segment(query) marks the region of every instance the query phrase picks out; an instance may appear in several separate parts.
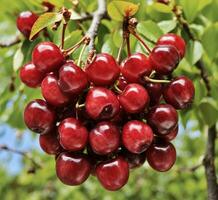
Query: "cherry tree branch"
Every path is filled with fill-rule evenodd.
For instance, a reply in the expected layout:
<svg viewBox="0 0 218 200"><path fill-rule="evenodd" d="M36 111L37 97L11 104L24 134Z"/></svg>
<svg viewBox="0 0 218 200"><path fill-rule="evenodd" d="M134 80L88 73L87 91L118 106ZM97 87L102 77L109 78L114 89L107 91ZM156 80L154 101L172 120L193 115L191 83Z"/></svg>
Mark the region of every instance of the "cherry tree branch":
<svg viewBox="0 0 218 200"><path fill-rule="evenodd" d="M5 48L13 46L21 42L21 40L19 36L18 35L16 36L9 41L0 42L0 46L1 48Z"/></svg>

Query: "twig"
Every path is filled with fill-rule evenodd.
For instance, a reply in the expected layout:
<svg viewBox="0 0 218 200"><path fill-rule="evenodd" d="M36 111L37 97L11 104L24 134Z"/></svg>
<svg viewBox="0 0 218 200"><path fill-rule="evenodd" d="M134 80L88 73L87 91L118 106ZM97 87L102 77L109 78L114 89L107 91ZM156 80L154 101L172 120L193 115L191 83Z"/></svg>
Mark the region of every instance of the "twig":
<svg viewBox="0 0 218 200"><path fill-rule="evenodd" d="M177 171L178 173L187 172L193 173L194 172L203 166L203 163L202 162L194 166L190 167L184 167L177 169Z"/></svg>
<svg viewBox="0 0 218 200"><path fill-rule="evenodd" d="M21 42L21 40L19 36L18 35L16 36L9 41L0 42L0 46L1 48L5 48L13 46Z"/></svg>

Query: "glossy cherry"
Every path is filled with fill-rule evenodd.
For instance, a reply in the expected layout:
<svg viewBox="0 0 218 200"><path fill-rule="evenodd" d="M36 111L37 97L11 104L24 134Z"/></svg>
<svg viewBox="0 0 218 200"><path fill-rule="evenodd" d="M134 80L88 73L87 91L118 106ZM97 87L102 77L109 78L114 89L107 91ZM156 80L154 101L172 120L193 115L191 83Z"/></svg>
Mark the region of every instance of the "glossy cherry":
<svg viewBox="0 0 218 200"><path fill-rule="evenodd" d="M159 104L160 101L162 96L162 84L160 83L146 83L145 87L149 95L150 99L150 105L153 106Z"/></svg>
<svg viewBox="0 0 218 200"><path fill-rule="evenodd" d="M94 85L99 86L108 86L112 85L119 76L120 72L120 70L118 64L117 64L115 59L110 55L106 53L100 53L102 54L97 54L96 57L93 62L86 67L86 73L90 82L94 83Z"/></svg>
<svg viewBox="0 0 218 200"><path fill-rule="evenodd" d="M192 81L186 77L185 76L181 76L176 78L169 84L167 86L164 90L163 94L165 101L173 106L177 109L184 109L188 107L192 104L194 97L195 93L195 89Z"/></svg>
<svg viewBox="0 0 218 200"><path fill-rule="evenodd" d="M127 183L129 176L129 169L128 162L122 157L120 156L116 158L105 162L103 162L97 165L96 170L96 174L98 179L104 188L111 191L115 191L121 188Z"/></svg>
<svg viewBox="0 0 218 200"><path fill-rule="evenodd" d="M45 101L38 99L35 100L30 102L26 107L24 111L24 120L27 127L34 132L42 134L48 133L52 129L55 124L55 115L54 111L50 109Z"/></svg>
<svg viewBox="0 0 218 200"><path fill-rule="evenodd" d="M56 161L56 172L57 176L64 184L73 186L82 184L82 183L86 181L90 174L91 170L91 166L90 162L85 155L81 154L76 154L65 152L66 153L61 153L58 157Z"/></svg>
<svg viewBox="0 0 218 200"><path fill-rule="evenodd" d="M117 81L119 81L117 83L117 87L122 91L125 89L128 84L127 80L122 76L120 76Z"/></svg>
<svg viewBox="0 0 218 200"><path fill-rule="evenodd" d="M178 134L179 127L178 126L178 125L166 135L161 135L162 138L168 141L171 141L175 139Z"/></svg>
<svg viewBox="0 0 218 200"><path fill-rule="evenodd" d="M58 128L59 136L60 143L64 149L71 151L78 151L84 149L87 143L88 139L88 132L86 128L81 123L81 122L74 118L67 118L61 122Z"/></svg>

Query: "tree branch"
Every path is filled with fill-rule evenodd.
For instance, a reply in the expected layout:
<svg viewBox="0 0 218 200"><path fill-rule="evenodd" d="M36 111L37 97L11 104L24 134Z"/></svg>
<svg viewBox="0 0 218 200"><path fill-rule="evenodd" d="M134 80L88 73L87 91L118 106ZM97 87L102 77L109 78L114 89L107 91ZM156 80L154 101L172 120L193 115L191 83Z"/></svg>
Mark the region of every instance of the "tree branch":
<svg viewBox="0 0 218 200"><path fill-rule="evenodd" d="M0 47L3 48L10 47L17 44L21 42L21 40L19 36L18 35L16 36L9 41L4 42L0 42Z"/></svg>

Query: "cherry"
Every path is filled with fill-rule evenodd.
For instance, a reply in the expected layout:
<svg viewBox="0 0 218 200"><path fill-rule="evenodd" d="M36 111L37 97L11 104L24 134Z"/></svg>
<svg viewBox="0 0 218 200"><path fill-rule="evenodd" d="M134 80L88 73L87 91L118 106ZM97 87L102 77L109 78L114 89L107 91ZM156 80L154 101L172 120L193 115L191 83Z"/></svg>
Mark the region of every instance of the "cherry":
<svg viewBox="0 0 218 200"><path fill-rule="evenodd" d="M132 153L134 153L138 154L144 152L151 144L153 140L153 132L151 128L146 124L140 121L136 120L131 120L133 121L130 121L124 125L122 133L122 140L124 145L127 149L129 151Z"/></svg>
<svg viewBox="0 0 218 200"><path fill-rule="evenodd" d="M118 100L116 96L111 90L101 87L95 87L91 89L90 89L87 95L86 100L85 106L87 112L90 117L96 120L101 120L110 119L117 115L119 113L120 105Z"/></svg>
<svg viewBox="0 0 218 200"><path fill-rule="evenodd" d="M54 11L55 7L56 6L51 3L47 1L43 1L42 4L45 8L47 12L51 12Z"/></svg>
<svg viewBox="0 0 218 200"><path fill-rule="evenodd" d="M175 78L165 89L163 93L164 98L167 103L172 105L173 106L177 109L183 109L188 107L191 105L194 98L195 93L195 89L193 84L191 80L184 76L180 76L180 77Z"/></svg>
<svg viewBox="0 0 218 200"><path fill-rule="evenodd" d="M159 104L160 101L162 96L162 84L160 83L146 83L145 87L150 97L150 105L153 106Z"/></svg>
<svg viewBox="0 0 218 200"><path fill-rule="evenodd" d="M122 76L121 75L118 79L117 86L122 92L128 84L127 80Z"/></svg>
<svg viewBox="0 0 218 200"><path fill-rule="evenodd" d="M158 3L162 3L168 5L170 2L170 0L157 0Z"/></svg>
<svg viewBox="0 0 218 200"><path fill-rule="evenodd" d="M144 54L140 53L135 53L137 54L133 54L129 57L124 60L121 64L121 72L122 74L129 83L143 83L144 81L144 76L149 76L152 71L152 67L150 64L149 60Z"/></svg>
<svg viewBox="0 0 218 200"><path fill-rule="evenodd" d="M144 110L149 104L150 99L148 94L145 88L138 84L128 84L126 88L124 90L119 96L119 99L120 103L125 111L129 113L138 113Z"/></svg>
<svg viewBox="0 0 218 200"><path fill-rule="evenodd" d="M59 84L63 92L64 92L70 95L75 95L81 93L88 85L88 80L86 75L84 71L76 65L72 62L74 61L69 61L61 67L59 71Z"/></svg>
<svg viewBox="0 0 218 200"><path fill-rule="evenodd" d="M127 183L129 175L129 168L128 163L123 157L119 156L119 157L113 159L105 162L103 162L97 165L96 170L96 174L98 179L104 188L111 191L115 191L119 189L125 185Z"/></svg>
<svg viewBox="0 0 218 200"><path fill-rule="evenodd" d="M31 31L33 25L38 18L38 16L34 13L30 11L23 11L25 12L21 12L17 18L16 24L17 22L17 27L22 34L27 38L29 38Z"/></svg>
<svg viewBox="0 0 218 200"><path fill-rule="evenodd" d="M91 166L90 162L85 155L81 154L76 154L65 152L59 155L56 161L56 172L57 176L64 184L73 186L82 184L82 183L86 181L90 174L91 170Z"/></svg>
<svg viewBox="0 0 218 200"><path fill-rule="evenodd" d="M111 55L104 53L100 53L102 54L98 54L92 63L87 66L85 71L88 77L89 81L94 83L94 85L101 86L109 86L113 84L118 77L120 73L120 70L118 64L117 64L115 59Z"/></svg>
<svg viewBox="0 0 218 200"><path fill-rule="evenodd" d="M60 143L63 148L70 151L78 151L84 149L87 143L88 139L88 132L87 130L77 119L73 118L67 118L61 122L58 128L59 135L60 139Z"/></svg>
<svg viewBox="0 0 218 200"><path fill-rule="evenodd" d="M55 113L50 109L45 101L38 99L35 100L30 102L26 107L24 111L24 120L27 127L34 132L42 134L48 133L53 127L55 123Z"/></svg>
<svg viewBox="0 0 218 200"><path fill-rule="evenodd" d="M51 72L59 69L64 62L64 57L60 49L54 43L50 42L41 42L35 47L32 54L32 58L33 62L36 66L39 71L46 72Z"/></svg>
<svg viewBox="0 0 218 200"><path fill-rule="evenodd" d="M151 109L148 114L147 121L148 119L148 124L152 127L156 134L165 135L167 134L177 126L178 122L178 116L177 112L174 108L174 107L168 104L161 104L151 108Z"/></svg>
<svg viewBox="0 0 218 200"><path fill-rule="evenodd" d="M161 140L157 142L152 144L147 151L146 156L147 156L147 160L150 166L154 169L158 171L163 172L168 171L174 164L176 160L176 152L175 147L171 143L164 140Z"/></svg>
<svg viewBox="0 0 218 200"><path fill-rule="evenodd" d="M166 140L169 141L171 141L175 139L178 134L178 128L179 130L178 125L166 135L162 135L161 137Z"/></svg>
<svg viewBox="0 0 218 200"><path fill-rule="evenodd" d="M168 45L157 45L152 51L149 58L150 58L151 65L158 74L167 75L171 73L177 66L180 60L179 52L177 50L174 46Z"/></svg>
<svg viewBox="0 0 218 200"><path fill-rule="evenodd" d="M89 140L92 150L97 154L104 155L109 154L117 150L119 146L120 142L120 135L119 130L113 123L109 122L101 122L97 124L95 128L91 130L91 131L89 134Z"/></svg>
<svg viewBox="0 0 218 200"><path fill-rule="evenodd" d="M56 106L62 106L68 103L69 102L69 98L63 93L59 87L58 82L58 80L54 74L48 74L43 80L41 85L41 89L43 97L44 97L49 104Z"/></svg>
<svg viewBox="0 0 218 200"><path fill-rule="evenodd" d="M38 71L37 67L31 62L27 64L20 68L20 77L21 81L29 87L34 88L40 86L41 83L44 77L44 74L42 72Z"/></svg>
<svg viewBox="0 0 218 200"><path fill-rule="evenodd" d="M178 50L180 57L181 60L185 55L186 48L186 44L183 38L178 35L171 33L167 33L169 34L166 34L160 37L158 41L157 42L158 45L171 45L175 47Z"/></svg>

